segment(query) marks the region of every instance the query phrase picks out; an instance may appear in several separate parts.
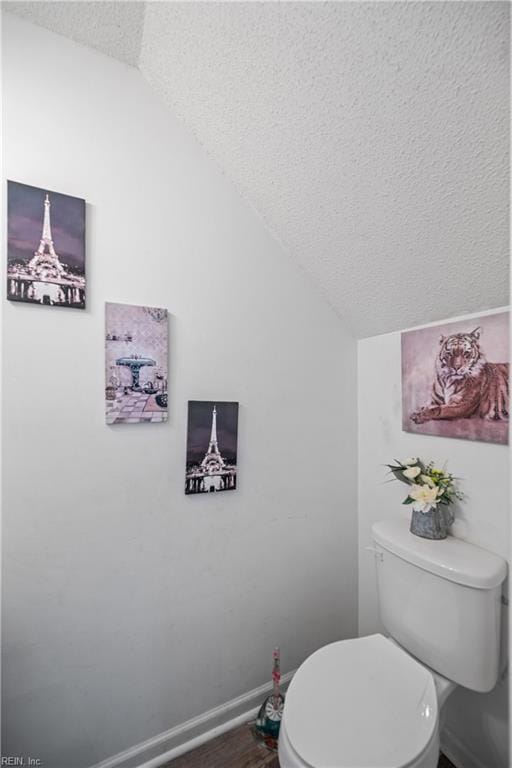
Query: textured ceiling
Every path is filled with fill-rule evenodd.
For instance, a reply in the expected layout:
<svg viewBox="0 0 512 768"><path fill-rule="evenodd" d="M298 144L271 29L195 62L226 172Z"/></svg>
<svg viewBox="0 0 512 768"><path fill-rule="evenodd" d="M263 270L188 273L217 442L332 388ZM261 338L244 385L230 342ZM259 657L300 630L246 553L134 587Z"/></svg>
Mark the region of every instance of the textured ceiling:
<svg viewBox="0 0 512 768"><path fill-rule="evenodd" d="M81 43L87 45L124 62L135 66L138 60L143 30L144 2L112 2L100 0L93 2L88 2L60 0L55 2L34 1L30 2L3 1L3 5L8 11Z"/></svg>
<svg viewBox="0 0 512 768"><path fill-rule="evenodd" d="M28 18L125 60L132 60L140 41L139 67L153 88L187 126L255 208L293 259L301 266L357 335L364 336L508 303L508 2L173 3L147 2L142 33L141 9L132 3L39 3L16 3ZM108 16L110 29L126 23L127 36L100 37L87 8L93 6ZM43 20L44 7L50 8L54 21Z"/></svg>

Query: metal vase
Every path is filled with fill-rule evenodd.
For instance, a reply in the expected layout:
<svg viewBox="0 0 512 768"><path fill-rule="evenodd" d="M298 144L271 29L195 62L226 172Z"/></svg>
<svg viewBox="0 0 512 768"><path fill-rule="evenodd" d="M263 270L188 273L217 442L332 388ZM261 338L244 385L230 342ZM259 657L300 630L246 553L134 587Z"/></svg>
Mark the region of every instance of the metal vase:
<svg viewBox="0 0 512 768"><path fill-rule="evenodd" d="M412 512L410 531L415 535L423 538L435 540L446 539L448 532L449 524L443 508L434 508L425 513L416 511Z"/></svg>

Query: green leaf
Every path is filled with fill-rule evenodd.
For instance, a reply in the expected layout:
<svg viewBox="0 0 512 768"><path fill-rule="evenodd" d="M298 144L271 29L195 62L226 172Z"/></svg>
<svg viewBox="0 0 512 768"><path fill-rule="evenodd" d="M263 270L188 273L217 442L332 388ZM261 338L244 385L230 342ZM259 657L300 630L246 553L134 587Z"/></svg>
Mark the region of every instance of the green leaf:
<svg viewBox="0 0 512 768"><path fill-rule="evenodd" d="M410 486L414 484L415 483L402 475L396 475L396 479L399 481L404 483Z"/></svg>

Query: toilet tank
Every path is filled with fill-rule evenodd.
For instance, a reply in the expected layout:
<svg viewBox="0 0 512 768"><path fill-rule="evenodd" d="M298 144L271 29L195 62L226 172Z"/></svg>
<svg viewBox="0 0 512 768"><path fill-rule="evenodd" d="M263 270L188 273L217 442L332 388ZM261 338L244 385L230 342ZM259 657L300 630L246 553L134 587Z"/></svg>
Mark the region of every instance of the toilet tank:
<svg viewBox="0 0 512 768"><path fill-rule="evenodd" d="M441 541L423 539L410 533L407 520L383 520L372 525L372 537L374 541L380 613L382 623L391 636L405 649L422 662L445 677L465 687L480 692L492 690L497 680L500 654L501 589L508 567L502 558L481 548L451 536Z"/></svg>

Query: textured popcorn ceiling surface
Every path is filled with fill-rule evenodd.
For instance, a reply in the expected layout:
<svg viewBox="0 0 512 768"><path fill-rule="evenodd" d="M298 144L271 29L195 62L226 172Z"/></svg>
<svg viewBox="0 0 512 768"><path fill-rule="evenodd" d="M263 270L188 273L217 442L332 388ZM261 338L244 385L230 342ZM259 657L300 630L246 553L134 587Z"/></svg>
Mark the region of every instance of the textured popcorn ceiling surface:
<svg viewBox="0 0 512 768"><path fill-rule="evenodd" d="M129 62L139 42L138 66L151 85L253 205L280 242L359 337L508 303L508 4L499 2L334 3L146 3L144 20L137 3L13 3L26 17ZM111 27L126 23L126 39L99 32L88 9L100 6Z"/></svg>
<svg viewBox="0 0 512 768"><path fill-rule="evenodd" d="M79 0L58 0L54 2L35 1L29 2L12 2L4 0L3 7L19 16L102 52L131 65L136 66L139 57L144 21L144 2L124 2L101 0L83 2Z"/></svg>

